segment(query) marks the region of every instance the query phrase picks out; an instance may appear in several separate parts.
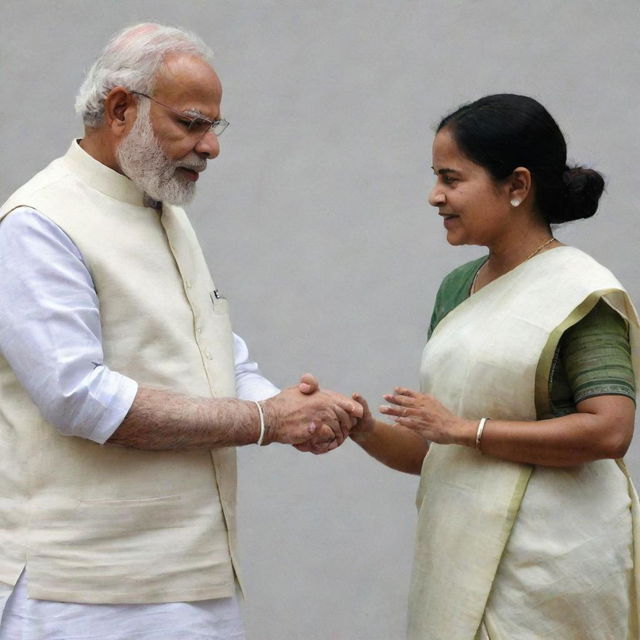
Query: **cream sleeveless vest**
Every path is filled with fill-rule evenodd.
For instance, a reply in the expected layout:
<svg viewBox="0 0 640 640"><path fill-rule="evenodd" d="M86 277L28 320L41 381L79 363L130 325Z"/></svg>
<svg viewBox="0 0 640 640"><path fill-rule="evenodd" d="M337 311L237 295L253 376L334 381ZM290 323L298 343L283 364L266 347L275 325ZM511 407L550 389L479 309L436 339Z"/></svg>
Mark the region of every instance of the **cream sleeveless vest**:
<svg viewBox="0 0 640 640"><path fill-rule="evenodd" d="M29 574L29 597L86 603L130 603L186 601L230 596L234 593L236 464L234 448L195 452L140 451L63 436L43 418L0 356L0 581L13 585L25 565ZM232 336L226 301L213 295L215 288L193 231L182 208L164 205L161 213L142 205L142 194L129 180L93 159L74 142L66 155L53 162L10 197L0 211L0 220L19 205L33 206L63 229L79 248L90 271L99 299L105 365L147 386L206 397L235 396Z"/></svg>
<svg viewBox="0 0 640 640"><path fill-rule="evenodd" d="M630 323L635 371L639 372L638 317L622 286L610 272L579 250L569 247L559 247L534 257L471 296L451 312L439 323L425 348L421 368L422 390L435 396L456 414L475 420L487 415L495 419L536 420L536 408L548 404L548 381L553 355L563 331L583 318L602 297ZM493 582L530 479L533 466L504 461L484 455L466 446L432 444L425 459L417 500L419 514L409 611L409 639L414 640L474 640L481 624ZM630 485L634 512L637 508L637 496Z"/></svg>

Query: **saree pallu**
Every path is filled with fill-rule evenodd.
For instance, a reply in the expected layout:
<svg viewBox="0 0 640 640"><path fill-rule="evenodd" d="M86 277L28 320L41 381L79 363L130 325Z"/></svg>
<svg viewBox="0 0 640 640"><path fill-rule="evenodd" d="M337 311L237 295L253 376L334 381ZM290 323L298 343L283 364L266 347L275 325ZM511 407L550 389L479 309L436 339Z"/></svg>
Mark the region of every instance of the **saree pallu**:
<svg viewBox="0 0 640 640"><path fill-rule="evenodd" d="M561 469L513 463L486 456L466 446L432 444L425 459L417 498L418 526L409 608L409 639L414 640L526 640L549 638L568 640L618 640L637 638L639 625L637 601L640 546L638 539L638 500L622 462L607 460ZM638 317L624 289L610 272L576 248L560 247L531 258L464 301L439 323L424 350L421 368L421 387L458 415L472 419L533 420L549 406L548 381L553 358L561 333L584 317L602 298L629 323L635 374L639 371Z"/></svg>

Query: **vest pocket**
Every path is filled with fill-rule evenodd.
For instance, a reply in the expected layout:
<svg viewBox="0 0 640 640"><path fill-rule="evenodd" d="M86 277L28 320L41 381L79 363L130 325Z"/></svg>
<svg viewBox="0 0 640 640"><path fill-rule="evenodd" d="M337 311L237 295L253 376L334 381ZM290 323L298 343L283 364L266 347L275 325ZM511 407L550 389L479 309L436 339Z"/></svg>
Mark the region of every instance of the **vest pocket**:
<svg viewBox="0 0 640 640"><path fill-rule="evenodd" d="M212 303L213 313L216 315L229 315L229 303L225 296L216 289L212 290L210 293L210 298Z"/></svg>

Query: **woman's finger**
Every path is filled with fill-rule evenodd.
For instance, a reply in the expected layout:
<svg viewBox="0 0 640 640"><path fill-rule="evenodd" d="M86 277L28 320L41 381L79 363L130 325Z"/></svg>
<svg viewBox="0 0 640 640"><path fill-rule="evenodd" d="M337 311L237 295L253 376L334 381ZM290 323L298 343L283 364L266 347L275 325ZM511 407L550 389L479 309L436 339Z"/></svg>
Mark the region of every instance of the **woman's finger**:
<svg viewBox="0 0 640 640"><path fill-rule="evenodd" d="M423 430L424 424L413 416L407 417L400 417L396 418L396 424L412 429L416 430L418 429Z"/></svg>
<svg viewBox="0 0 640 640"><path fill-rule="evenodd" d="M361 405L363 409L363 417L370 413L370 410L367 402L365 398L358 393L353 393L352 395L353 399Z"/></svg>
<svg viewBox="0 0 640 640"><path fill-rule="evenodd" d="M398 417L409 417L422 415L418 409L407 407L382 405L379 409L381 413L391 416Z"/></svg>
<svg viewBox="0 0 640 640"><path fill-rule="evenodd" d="M402 416L405 409L386 405L381 405L379 408L380 413L391 416Z"/></svg>
<svg viewBox="0 0 640 640"><path fill-rule="evenodd" d="M394 389L395 393L404 396L415 398L422 394L411 389L403 387L395 387Z"/></svg>
<svg viewBox="0 0 640 640"><path fill-rule="evenodd" d="M414 398L406 396L400 395L390 394L386 394L382 397L388 402L401 406L416 406L416 402Z"/></svg>

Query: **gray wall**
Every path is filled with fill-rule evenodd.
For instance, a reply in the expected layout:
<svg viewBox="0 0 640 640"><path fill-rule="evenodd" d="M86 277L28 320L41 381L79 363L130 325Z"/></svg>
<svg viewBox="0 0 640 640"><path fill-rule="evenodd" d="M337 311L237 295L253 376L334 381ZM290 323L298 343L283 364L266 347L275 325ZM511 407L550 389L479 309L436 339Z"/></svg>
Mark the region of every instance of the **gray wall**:
<svg viewBox="0 0 640 640"><path fill-rule="evenodd" d="M558 230L558 237L591 253L616 273L637 301L640 297L638 257L638 105L640 101L640 5L637 0L516 2L504 0L293 1L57 0L2 0L0 138L3 142L2 198L61 152L82 129L73 112L73 99L84 71L115 29L140 20L162 21L194 29L214 47L225 92L223 110L232 124L222 139L222 152L199 184L199 194L190 210L218 285L231 300L235 326L268 376L279 385L291 385L302 371L315 371L324 385L348 392L358 389L377 406L382 393L399 384L414 386L428 316L439 280L453 267L480 254L477 248L451 248L445 241L441 223L427 203L432 128L440 116L461 103L491 92L521 92L542 100L567 134L571 158L605 172L609 185L597 218ZM252 640L312 640L395 639L403 636L415 517L413 502L417 479L386 470L349 443L329 456L315 457L277 446L240 451L240 519L249 635ZM627 458L640 481L640 452L636 444Z"/></svg>

